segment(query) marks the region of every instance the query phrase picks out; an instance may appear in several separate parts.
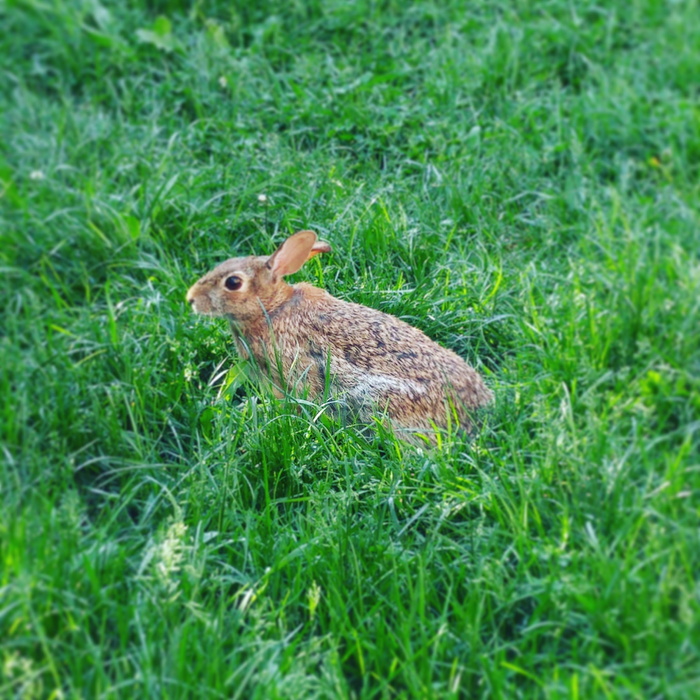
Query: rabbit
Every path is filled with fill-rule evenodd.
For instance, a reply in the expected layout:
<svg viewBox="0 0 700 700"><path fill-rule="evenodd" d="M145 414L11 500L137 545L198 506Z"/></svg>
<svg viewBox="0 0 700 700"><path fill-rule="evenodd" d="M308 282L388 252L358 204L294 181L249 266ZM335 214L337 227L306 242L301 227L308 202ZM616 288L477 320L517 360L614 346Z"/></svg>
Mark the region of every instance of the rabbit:
<svg viewBox="0 0 700 700"><path fill-rule="evenodd" d="M278 397L301 385L312 399L323 400L329 393L363 423L371 423L374 415L384 416L390 427L412 440L435 442L435 431L456 423L467 432L473 432L475 410L492 402L493 394L476 371L455 353L437 344L419 330L395 317L366 306L341 300L308 283L288 284L283 278L298 271L306 261L318 254L331 252L330 244L318 240L314 231L304 230L291 235L271 256L254 256L230 259L220 264L194 284L187 293L187 301L196 313L226 318L229 322L240 353L244 359L252 359L264 378L272 382Z"/></svg>

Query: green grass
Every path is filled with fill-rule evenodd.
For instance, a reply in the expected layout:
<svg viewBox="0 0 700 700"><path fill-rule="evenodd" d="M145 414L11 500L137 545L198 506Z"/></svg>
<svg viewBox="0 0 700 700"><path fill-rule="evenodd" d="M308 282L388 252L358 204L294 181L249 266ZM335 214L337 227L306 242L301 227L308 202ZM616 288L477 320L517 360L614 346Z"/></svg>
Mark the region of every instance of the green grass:
<svg viewBox="0 0 700 700"><path fill-rule="evenodd" d="M697 1L402 2L387 0L230 3L130 2L7 0L0 2L0 388L0 697L476 698L691 698L700 688L700 8ZM314 228L335 248L298 274L338 295L403 317L478 366L498 395L480 436L426 453L333 422L305 402L278 402L242 380L225 324L193 316L183 299L189 284L226 256L265 253L298 228Z"/></svg>

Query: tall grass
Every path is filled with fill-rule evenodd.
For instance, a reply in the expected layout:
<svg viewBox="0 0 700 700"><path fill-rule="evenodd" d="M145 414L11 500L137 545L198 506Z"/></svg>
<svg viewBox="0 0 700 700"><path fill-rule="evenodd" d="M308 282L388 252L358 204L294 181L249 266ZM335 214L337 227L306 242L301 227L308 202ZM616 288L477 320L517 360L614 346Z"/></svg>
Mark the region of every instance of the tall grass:
<svg viewBox="0 0 700 700"><path fill-rule="evenodd" d="M700 9L697 2L569 3L358 2L116 3L13 0L0 6L0 389L0 695L10 697L567 697L690 698L700 683L700 476L700 122L696 76L700 74ZM337 423L306 401L277 401L246 381L225 326L191 315L184 292L211 265L233 255L267 252L297 228L314 228L335 248L297 275L338 295L402 317L477 365L498 397L481 433L471 441L450 440L431 451L416 450L387 435Z"/></svg>

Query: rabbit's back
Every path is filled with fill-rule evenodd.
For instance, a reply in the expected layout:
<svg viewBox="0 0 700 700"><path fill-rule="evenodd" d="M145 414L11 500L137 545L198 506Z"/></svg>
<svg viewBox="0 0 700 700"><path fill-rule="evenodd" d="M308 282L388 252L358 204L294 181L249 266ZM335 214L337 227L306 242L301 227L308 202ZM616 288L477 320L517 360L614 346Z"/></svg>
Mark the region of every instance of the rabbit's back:
<svg viewBox="0 0 700 700"><path fill-rule="evenodd" d="M448 404L453 404L464 427L471 428L468 412L488 403L493 398L479 374L455 353L435 343L421 331L395 317L365 306L337 299L323 290L303 283L294 286L294 295L285 305L269 315L268 343L258 344L256 353L266 353L265 362L270 363L269 345L274 345L287 380L302 380L316 398L329 388L343 399L363 417L368 417L375 408L387 412L392 421L405 427L428 428L433 423L444 426ZM260 328L250 334L252 340L259 339L264 329Z"/></svg>

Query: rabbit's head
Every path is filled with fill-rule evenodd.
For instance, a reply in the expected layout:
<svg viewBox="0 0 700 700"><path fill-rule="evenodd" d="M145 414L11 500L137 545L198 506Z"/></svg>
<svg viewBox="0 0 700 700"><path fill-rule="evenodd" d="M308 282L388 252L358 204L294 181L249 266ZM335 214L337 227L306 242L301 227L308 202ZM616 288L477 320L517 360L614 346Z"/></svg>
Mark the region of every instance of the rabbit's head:
<svg viewBox="0 0 700 700"><path fill-rule="evenodd" d="M301 231L292 235L270 256L254 256L230 259L220 264L194 284L187 293L187 300L195 312L200 314L225 317L232 321L247 323L264 317L289 299L293 294L293 288L284 281L284 276L297 272L307 260L319 253L332 251L329 244L318 240L314 231Z"/></svg>

